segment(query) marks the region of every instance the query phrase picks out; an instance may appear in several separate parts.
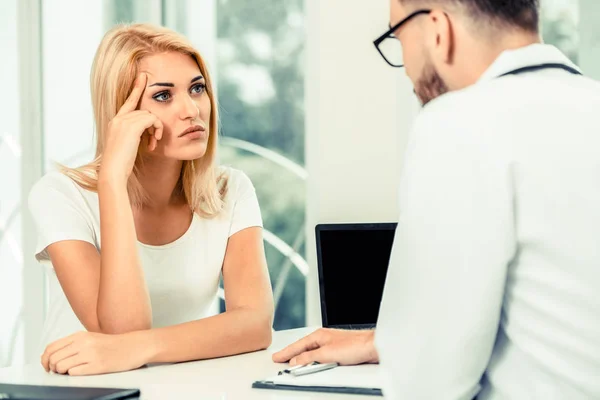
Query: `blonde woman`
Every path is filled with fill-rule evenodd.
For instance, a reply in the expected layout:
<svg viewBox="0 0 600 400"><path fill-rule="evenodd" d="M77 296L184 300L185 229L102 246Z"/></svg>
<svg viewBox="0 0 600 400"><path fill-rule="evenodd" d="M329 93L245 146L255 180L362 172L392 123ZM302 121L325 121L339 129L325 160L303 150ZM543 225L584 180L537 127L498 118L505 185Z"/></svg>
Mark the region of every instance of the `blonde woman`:
<svg viewBox="0 0 600 400"><path fill-rule="evenodd" d="M96 158L89 164L79 168L49 173L34 186L29 198L29 205L39 231L36 259L46 264L50 283L50 304L42 336L44 351L40 360L47 371L73 375L100 374L134 369L149 363L178 362L224 356L265 349L271 342L273 303L262 239L262 221L253 184L241 171L217 167L217 108L211 80L201 56L183 37L165 28L139 24L117 27L106 34L97 51L91 72L91 89L97 134ZM215 302L221 273L224 281L226 313L211 317L211 305Z"/></svg>

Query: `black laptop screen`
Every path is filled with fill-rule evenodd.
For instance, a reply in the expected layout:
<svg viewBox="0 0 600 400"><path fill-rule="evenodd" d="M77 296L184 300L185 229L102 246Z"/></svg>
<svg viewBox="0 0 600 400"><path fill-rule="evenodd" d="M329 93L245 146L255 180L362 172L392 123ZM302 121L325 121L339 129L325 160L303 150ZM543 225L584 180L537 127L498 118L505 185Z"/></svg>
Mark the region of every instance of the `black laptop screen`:
<svg viewBox="0 0 600 400"><path fill-rule="evenodd" d="M323 326L376 324L395 232L396 223L384 224L341 224L317 226L317 245Z"/></svg>

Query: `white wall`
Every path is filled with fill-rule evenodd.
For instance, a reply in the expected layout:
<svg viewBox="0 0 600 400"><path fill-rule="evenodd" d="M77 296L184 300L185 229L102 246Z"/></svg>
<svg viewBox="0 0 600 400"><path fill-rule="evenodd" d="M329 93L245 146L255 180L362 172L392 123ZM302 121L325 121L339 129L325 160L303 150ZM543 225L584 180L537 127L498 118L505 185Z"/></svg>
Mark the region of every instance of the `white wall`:
<svg viewBox="0 0 600 400"><path fill-rule="evenodd" d="M55 170L55 162L65 163L71 166L79 165L93 158L95 138L92 106L89 87L90 71L96 49L104 33L102 3L98 1L60 0L45 0L43 7L42 33L43 37L43 88L44 110L44 153L47 170ZM69 18L68 23L64 22L65 15L94 15L96 18Z"/></svg>
<svg viewBox="0 0 600 400"><path fill-rule="evenodd" d="M42 175L43 145L41 140L43 119L43 107L40 94L42 83L42 62L40 58L42 44L40 28L41 16L41 3L37 0L21 0L18 4L18 41L20 112L21 173L21 209L23 265L21 282L22 288L21 292L22 306L20 310L22 330L17 330L17 342L12 351L23 351L23 359L13 358L12 362L17 363L39 357L34 346L39 343L39 333L42 328L44 317L44 279L43 272L32 256L35 250L35 226L26 204L30 188Z"/></svg>
<svg viewBox="0 0 600 400"><path fill-rule="evenodd" d="M387 29L389 21L389 0L306 0L307 52L306 93L306 163L309 176L307 191L307 257L311 270L307 286L307 325L320 325L320 317L314 228L317 223L332 222L372 222L397 221L397 189L408 129L417 111L417 103L412 92L412 87L402 70L390 67L380 56L372 42Z"/></svg>
<svg viewBox="0 0 600 400"><path fill-rule="evenodd" d="M13 358L22 357L22 339L17 334L22 331L21 304L21 285L23 265L23 256L21 234L21 215L19 209L21 201L21 136L19 122L21 96L19 92L19 67L17 33L17 0L3 1L0 7L0 50L2 54L2 64L0 68L0 86L5 94L0 97L0 120L3 124L0 128L0 305L0 367L7 366Z"/></svg>

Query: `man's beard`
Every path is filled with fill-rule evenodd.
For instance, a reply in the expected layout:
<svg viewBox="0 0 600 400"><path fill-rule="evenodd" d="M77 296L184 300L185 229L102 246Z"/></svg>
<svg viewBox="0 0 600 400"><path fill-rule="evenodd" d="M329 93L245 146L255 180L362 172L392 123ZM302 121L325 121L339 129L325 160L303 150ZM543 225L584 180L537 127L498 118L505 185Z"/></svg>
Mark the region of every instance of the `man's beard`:
<svg viewBox="0 0 600 400"><path fill-rule="evenodd" d="M423 106L424 106L432 100L448 92L450 90L441 77L437 72L432 64L428 64L424 69L422 74L416 83L414 91Z"/></svg>

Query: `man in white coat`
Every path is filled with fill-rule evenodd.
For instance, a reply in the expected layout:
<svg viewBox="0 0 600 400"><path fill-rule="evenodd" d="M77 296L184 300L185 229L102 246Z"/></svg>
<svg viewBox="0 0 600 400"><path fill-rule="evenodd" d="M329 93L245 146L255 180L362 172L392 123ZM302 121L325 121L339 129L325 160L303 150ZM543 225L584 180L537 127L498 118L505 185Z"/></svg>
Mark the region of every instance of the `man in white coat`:
<svg viewBox="0 0 600 400"><path fill-rule="evenodd" d="M383 393L389 399L545 399L600 399L600 126L600 84L586 77L558 49L541 43L539 31L539 0L391 0L391 29L374 42L389 65L405 68L424 107L411 132L400 189L399 220L376 331L320 330L272 356L275 361L303 364L313 361L352 364L380 362L386 378Z"/></svg>

